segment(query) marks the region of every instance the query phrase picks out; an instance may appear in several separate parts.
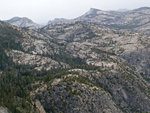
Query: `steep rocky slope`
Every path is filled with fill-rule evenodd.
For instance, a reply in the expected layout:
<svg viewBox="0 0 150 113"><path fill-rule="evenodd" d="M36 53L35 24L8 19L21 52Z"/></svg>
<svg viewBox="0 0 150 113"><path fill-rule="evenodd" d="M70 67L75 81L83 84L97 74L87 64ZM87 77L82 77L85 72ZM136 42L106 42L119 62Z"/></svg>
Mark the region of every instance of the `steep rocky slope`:
<svg viewBox="0 0 150 113"><path fill-rule="evenodd" d="M83 21L85 21L97 23L107 27L112 28L119 30L134 32L138 32L150 35L149 31L150 27L149 28L150 22L150 8L148 7L143 7L141 8L122 12L114 11L104 11L92 8L85 14L81 16L74 20Z"/></svg>
<svg viewBox="0 0 150 113"><path fill-rule="evenodd" d="M43 57L45 51L46 45L47 44L49 49L49 44L48 44L42 40L33 38L32 35L31 35L23 29L3 22L0 22L0 37L1 43L0 47L1 57L0 63L1 65L1 69L6 68L6 64L11 62L13 61L16 64L25 65L29 64L28 65L32 66L38 70L45 69L47 68L48 69L66 66L68 65L61 62L57 63L59 62L53 60L48 57ZM7 56L11 57L9 59L12 59L12 61L9 61L8 60ZM33 52L30 48L33 48L34 50ZM32 42L32 46L30 45ZM45 47L44 45L45 43ZM51 51L47 51L49 52ZM46 52L45 54L47 54Z"/></svg>
<svg viewBox="0 0 150 113"><path fill-rule="evenodd" d="M148 86L148 87L143 89L148 89L147 92L149 89L149 85L143 80L140 74L136 74L137 71L132 67L128 66L129 64L125 63L122 57L124 58L124 56L128 56L128 54L132 54L134 52L139 52L143 49L144 50L148 49L149 41L149 37L136 34L132 34L127 32L126 33L108 29L95 24L80 22L73 22L71 23L53 24L45 27L40 30L40 31L43 35L48 36L61 45L61 50L63 47L63 50L67 52L65 53L70 53L73 57L80 58L86 63L87 67L85 65L85 67L81 65L77 68L82 68L86 69L91 68L90 66L92 65L92 68L96 68L100 67L100 72L102 71L103 76L97 77L102 74L96 75L93 76L92 83L96 78L96 84L101 84L105 89L107 91L113 96L115 103L119 106L122 111L130 112L135 110L136 112L143 111L146 109L149 111L148 105L147 108L141 109L144 107L142 106L137 108L137 106L141 103L146 101L148 99L144 100L141 100L138 102L136 98L135 93L144 88L142 88L138 87L143 85L145 88L145 82ZM148 71L150 69L146 66L141 66L139 67ZM140 85L138 85L136 81L138 77L140 81L141 80L142 80ZM137 93L141 96L137 96L138 99L138 97L142 97L143 93ZM119 87L120 92L118 92L118 88L116 88L117 91L115 92L115 87ZM141 57L141 60L145 60L146 63L148 63L148 59L142 59ZM131 63L134 58L130 57L130 58ZM139 103L138 105L135 105L135 103ZM128 90L130 86L131 90ZM143 71L142 69L138 72ZM108 82L110 85L107 86ZM78 110L82 113L83 111ZM148 73L145 77L147 76L148 78ZM145 94L148 96L147 94L148 92ZM131 106L134 104L135 106ZM138 66L137 69L139 69ZM97 82L100 81L102 82ZM50 94L52 93L51 91ZM123 96L118 96L121 95ZM125 99L126 101L123 100ZM57 101L56 104L57 106Z"/></svg>
<svg viewBox="0 0 150 113"><path fill-rule="evenodd" d="M99 58L98 57L97 54L106 53L113 56L119 56L124 58L128 61L133 65L135 65L138 69L139 70L145 74L146 74L146 77L149 77L149 61L148 54L149 49L150 37L146 36L143 36L136 33L120 32L115 30L111 30L107 28L101 27L99 25L90 23L78 22L74 22L70 23L62 23L50 25L43 28L38 32L42 32L42 34L51 38L60 45L61 45L61 49L63 48L67 53L71 53L73 57L78 57L82 59L85 59L87 64L93 64L97 66L106 64L107 65L108 63L104 61L104 62L95 59ZM142 64L138 65L139 62L143 63ZM102 54L100 58L103 58ZM135 55L133 54L136 53Z"/></svg>
<svg viewBox="0 0 150 113"><path fill-rule="evenodd" d="M93 113L106 112L110 113L133 112L150 112L150 85L146 78L149 78L149 59L148 54L150 37L135 33L123 32L102 27L98 24L86 22L53 23L37 30L19 28L3 22L0 22L0 36L2 48L1 53L3 53L2 57L7 56L9 60L0 60L0 61L8 65L2 65L0 79L0 106L4 106L8 108L8 110L15 113L17 112L22 113L31 112L40 113L44 112L51 113L56 113L60 112L69 113L86 113L88 112ZM136 55L140 55L141 53L146 55L135 57ZM140 59L141 65L137 65L140 63L135 59ZM10 39L13 43L8 42ZM11 65L7 63L11 61ZM10 35L7 34L9 30ZM12 103L14 104L7 104Z"/></svg>

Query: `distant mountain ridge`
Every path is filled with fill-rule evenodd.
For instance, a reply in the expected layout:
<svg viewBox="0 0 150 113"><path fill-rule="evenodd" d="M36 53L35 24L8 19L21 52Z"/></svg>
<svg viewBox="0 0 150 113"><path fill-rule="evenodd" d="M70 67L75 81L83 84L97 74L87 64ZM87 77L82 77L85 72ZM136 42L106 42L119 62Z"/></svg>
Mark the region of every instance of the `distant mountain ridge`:
<svg viewBox="0 0 150 113"><path fill-rule="evenodd" d="M70 22L71 20L72 19L59 18L55 18L55 19L48 21L48 25L49 24L60 22Z"/></svg>
<svg viewBox="0 0 150 113"><path fill-rule="evenodd" d="M48 22L46 25L56 23L63 22L67 22L82 21L95 23L105 27L112 28L118 30L124 31L135 32L146 34L150 35L149 29L150 31L150 7L143 7L139 8L131 10L125 10L127 9L112 11L106 11L94 8L89 8L91 9L84 14L78 17L73 19L57 18L54 19L49 21ZM6 20L6 22L10 23L19 27L27 27L31 29L36 28L40 28L42 25L37 24L30 19L29 19L25 17L21 18L19 17L15 17L9 20Z"/></svg>
<svg viewBox="0 0 150 113"><path fill-rule="evenodd" d="M30 19L29 19L26 17L21 17L23 18L19 17L15 17L11 18L11 19L4 21L9 23L15 25L19 27L27 27L31 29L35 28L39 28L42 26L34 22Z"/></svg>
<svg viewBox="0 0 150 113"><path fill-rule="evenodd" d="M94 8L89 8L91 9L84 14L78 17L73 19L57 18L54 19L49 21L48 22L46 25L56 23L63 22L67 22L82 21L96 23L106 27L111 28L118 30L134 32L138 32L150 35L149 29L150 31L150 7L142 7L140 8L134 9L132 10L122 9L114 11L106 11ZM14 17L14 18L4 21L10 23L19 27L26 27L30 28L30 29L43 27L43 26L36 23L32 21L32 20L25 17Z"/></svg>
<svg viewBox="0 0 150 113"><path fill-rule="evenodd" d="M150 35L149 29L150 31L150 7L143 7L136 9L132 10L122 11L105 11L93 8L92 8L87 12L81 16L75 19L77 21L83 21L95 23L102 25L106 27L115 29L120 30L134 32L138 32Z"/></svg>

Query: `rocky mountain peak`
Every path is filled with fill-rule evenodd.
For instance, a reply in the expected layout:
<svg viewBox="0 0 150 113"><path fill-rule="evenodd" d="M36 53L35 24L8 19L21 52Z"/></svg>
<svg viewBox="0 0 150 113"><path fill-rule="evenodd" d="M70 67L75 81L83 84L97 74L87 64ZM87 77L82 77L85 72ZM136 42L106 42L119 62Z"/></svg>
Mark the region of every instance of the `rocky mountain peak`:
<svg viewBox="0 0 150 113"><path fill-rule="evenodd" d="M90 10L88 11L94 12L101 11L98 9L94 8L90 8Z"/></svg>
<svg viewBox="0 0 150 113"><path fill-rule="evenodd" d="M26 17L14 17L8 20L5 21L11 24L15 25L19 27L27 27L33 29L34 28L38 28L41 26L37 24L30 19Z"/></svg>
<svg viewBox="0 0 150 113"><path fill-rule="evenodd" d="M22 18L20 17L14 17L10 19L12 21L16 21Z"/></svg>
<svg viewBox="0 0 150 113"><path fill-rule="evenodd" d="M95 14L99 11L101 11L101 10L94 8L90 8L90 10L86 13L85 14L85 15L94 14Z"/></svg>

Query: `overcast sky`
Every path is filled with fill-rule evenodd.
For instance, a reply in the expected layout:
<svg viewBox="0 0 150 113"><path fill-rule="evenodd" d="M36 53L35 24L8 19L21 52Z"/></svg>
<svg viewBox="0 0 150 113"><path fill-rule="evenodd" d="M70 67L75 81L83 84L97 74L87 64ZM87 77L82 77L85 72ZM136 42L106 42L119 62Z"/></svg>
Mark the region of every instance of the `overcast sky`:
<svg viewBox="0 0 150 113"><path fill-rule="evenodd" d="M83 14L89 10L91 8L96 8L104 10L109 10L128 9L132 9L141 7L150 6L150 0L0 0L0 20L9 19L15 16L23 17L27 17L38 23L46 23L48 20L56 18L74 18L79 16Z"/></svg>

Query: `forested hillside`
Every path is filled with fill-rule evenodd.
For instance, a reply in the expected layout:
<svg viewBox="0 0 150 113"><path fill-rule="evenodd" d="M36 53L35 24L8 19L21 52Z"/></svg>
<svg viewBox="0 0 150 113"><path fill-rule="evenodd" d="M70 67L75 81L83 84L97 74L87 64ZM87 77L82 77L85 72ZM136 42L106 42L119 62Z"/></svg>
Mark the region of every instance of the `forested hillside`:
<svg viewBox="0 0 150 113"><path fill-rule="evenodd" d="M91 21L75 20L77 21L59 22L55 22L38 29L22 28L0 21L0 111L7 111L11 113L88 113L97 113L101 112L112 113L117 113L150 112L150 80L149 82L150 75L149 66L150 62L149 58L150 48L150 36L146 35L113 29L107 27ZM90 13L90 17L92 12L98 16L97 10L93 9ZM86 17L89 18L89 12L85 17L80 17L81 20Z"/></svg>

